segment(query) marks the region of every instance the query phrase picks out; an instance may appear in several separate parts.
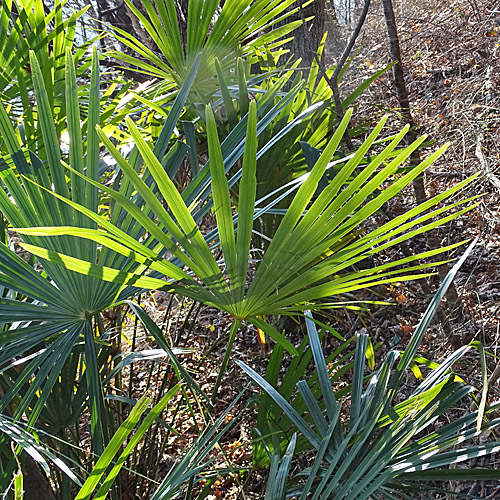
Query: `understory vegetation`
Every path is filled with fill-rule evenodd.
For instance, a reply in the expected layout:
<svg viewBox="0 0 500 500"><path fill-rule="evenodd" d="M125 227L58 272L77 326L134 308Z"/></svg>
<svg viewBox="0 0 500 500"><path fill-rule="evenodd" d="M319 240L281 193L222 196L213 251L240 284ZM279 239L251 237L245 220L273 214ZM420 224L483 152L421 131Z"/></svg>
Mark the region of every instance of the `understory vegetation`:
<svg viewBox="0 0 500 500"><path fill-rule="evenodd" d="M424 90L413 110L414 95L406 90L397 32L391 29L392 2L305 2L293 0L130 0L82 5L58 0L4 0L0 12L0 329L0 495L7 500L261 499L270 500L497 498L500 404L496 399L498 318L489 322L496 335L493 340L483 321L481 333L462 334L462 327L480 315L468 299L464 279L488 243L481 230L469 229L490 198L484 183L498 191L500 184L483 151L489 128L477 132L474 150L481 168L450 176L447 184L424 180L429 168L445 170L456 149L439 130L443 113L425 114L424 93L430 109L436 96ZM375 40L385 15L391 58L375 61ZM490 65L483 91L488 107L498 106ZM302 40L314 53L296 54ZM417 21L414 33L423 33L423 22ZM420 50L412 65L427 57ZM487 38L499 36L488 27Z"/></svg>

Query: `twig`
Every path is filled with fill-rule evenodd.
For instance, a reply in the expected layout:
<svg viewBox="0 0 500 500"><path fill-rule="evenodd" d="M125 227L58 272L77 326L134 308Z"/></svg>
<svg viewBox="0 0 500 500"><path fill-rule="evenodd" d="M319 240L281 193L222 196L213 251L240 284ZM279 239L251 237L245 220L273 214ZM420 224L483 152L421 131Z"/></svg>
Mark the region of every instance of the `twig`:
<svg viewBox="0 0 500 500"><path fill-rule="evenodd" d="M342 68L350 54L358 36L365 21L371 1L372 0L365 0L364 6L357 24L353 31L349 40L336 66L333 74L331 78L336 82Z"/></svg>
<svg viewBox="0 0 500 500"><path fill-rule="evenodd" d="M340 123L344 115L344 112L338 86L338 78L340 73L350 54L363 25L366 19L371 0L365 0L362 12L344 50L336 65L333 73L331 77L328 76L317 55L315 55L322 77L326 80L332 91L337 117ZM351 152L354 148L349 135L349 128L347 128L344 135L347 146Z"/></svg>
<svg viewBox="0 0 500 500"><path fill-rule="evenodd" d="M482 148L482 144L483 136L480 132L476 138L476 145L475 154L479 161L485 177L496 189L500 191L500 179L494 175L483 153Z"/></svg>
<svg viewBox="0 0 500 500"><path fill-rule="evenodd" d="M497 365L494 370L490 376L488 380L488 390L500 377L500 364L497 364Z"/></svg>

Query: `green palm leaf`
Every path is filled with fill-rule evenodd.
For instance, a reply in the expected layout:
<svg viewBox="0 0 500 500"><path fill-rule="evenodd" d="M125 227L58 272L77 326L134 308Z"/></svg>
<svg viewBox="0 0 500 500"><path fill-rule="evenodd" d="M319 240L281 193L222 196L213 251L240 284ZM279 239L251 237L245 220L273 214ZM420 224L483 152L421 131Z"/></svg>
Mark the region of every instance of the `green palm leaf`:
<svg viewBox="0 0 500 500"><path fill-rule="evenodd" d="M138 444L140 440L158 417L164 409L167 404L175 395L179 390L179 384L168 391L147 415L136 431L128 441L127 444L115 461L116 456L147 408L149 401L145 396L140 399L132 409L129 415L114 435L104 451L95 465L92 471L75 498L75 500L89 500L97 488L97 492L93 498L103 500L107 495L119 472L123 466L127 458ZM110 464L114 465L98 489L99 482Z"/></svg>
<svg viewBox="0 0 500 500"><path fill-rule="evenodd" d="M493 453L500 448L499 441L456 449L455 446L498 424L497 417L485 423L482 418L482 408L441 426L435 431L432 424L473 389L462 384L449 369L471 347L465 346L440 364L411 396L398 404L394 404L394 399L401 386L403 372L408 369L429 323L454 276L474 246L474 242L450 272L433 299L394 372L392 370L399 356L399 352L389 352L379 369L365 378L365 363L367 344L367 335L360 335L357 341L350 392L349 423L345 426L340 417L340 397L334 390L322 352L319 336L310 314L305 314L311 348L322 393L313 395L311 382L299 381L297 388L305 405L307 418L295 408L304 407L288 396L290 402L266 380L241 361L240 366L275 402L316 450L316 457L312 466L299 476L299 485L287 493L291 496L320 500L349 498L363 500L384 495L386 491L407 491L412 482L448 478L444 472L434 469L469 460L481 454ZM464 478L481 476L485 479L497 475L486 471L464 469ZM269 477L268 492L283 483L283 478ZM311 427L310 420L314 422L316 428ZM491 409L499 407L496 402ZM477 426L478 417L481 425Z"/></svg>
<svg viewBox="0 0 500 500"><path fill-rule="evenodd" d="M113 27L117 39L137 53L139 57L132 56L113 50L112 55L118 59L141 69L144 73L181 86L197 55L202 54L201 64L195 87L202 97L211 94L215 88L213 78L216 74L216 59L222 71L235 67L238 55L247 58L249 63L253 62L251 57L255 47L272 46L279 46L286 42L285 36L300 25L301 21L288 22L278 29L272 28L277 22L282 21L297 11L293 6L295 0L278 1L256 0L235 0L219 8L220 2L215 0L189 2L187 20L187 37L185 51L182 43L176 3L172 0L141 0L146 14L129 0L125 0L129 9L138 18L163 58L157 55L143 43L125 30Z"/></svg>
<svg viewBox="0 0 500 500"><path fill-rule="evenodd" d="M88 409L91 413L94 452L100 453L108 441L103 383L108 379L101 360L106 357L108 344L97 328L101 321L101 312L145 288L169 287L204 303L218 305L232 300L220 269L210 250L210 244L216 236L202 235L195 227L211 204L210 165L203 167L194 183L179 197L171 179L186 153L186 147L177 142L172 150L168 147L198 69L199 57L195 60L183 86L177 94L154 149L143 141L137 128L130 127L139 144L125 161L107 135L112 106L102 106L111 90L100 96L98 55L94 52L89 97L76 86L77 71L70 53L66 50L64 71L69 153L61 152L55 118L51 118L50 96L37 55L31 55L37 106L45 112L35 131L44 140L43 149L48 155L39 157L25 148L4 107L0 104L0 131L7 149L6 166L0 174L7 191L0 190L0 205L11 225L31 228L34 232L24 237L25 244L34 249L46 242L45 255L38 254L45 274L38 273L5 245L0 244L0 286L10 290L8 298L0 299L0 317L4 327L1 336L0 370L11 379L11 388L0 401L3 410L20 398L14 415L20 419L24 413L32 424L44 413L44 404L53 405L51 395L59 391L61 371L81 365L87 368L81 375L74 369L79 388L69 387L69 396L60 398L65 420L77 421L77 414ZM126 174L124 181L116 192L100 185L99 151L101 138ZM221 147L223 167L227 173L245 150L247 117L227 137ZM279 103L262 101L249 119L250 128L260 134L296 94L297 88L287 93ZM249 208L246 217L246 228L237 244L243 244L238 269L246 269L253 209ZM112 194L114 203L107 218L99 215L99 190ZM179 364L177 372L194 392L202 392ZM36 233L46 226L53 226L51 239L42 239ZM164 195L170 197L173 213L163 208ZM294 347L277 332L275 338L290 350ZM254 153L246 153L245 165L255 161ZM245 179L252 179L251 170L245 167ZM61 167L60 158L69 162L66 170ZM143 154L147 161L145 171L141 166ZM76 238L83 229L88 238ZM65 255L63 267L58 253ZM175 256L173 263L164 255ZM213 168L220 168L220 157ZM282 89L278 84L272 94ZM87 116L82 127L80 119ZM13 358L17 369L12 370Z"/></svg>
<svg viewBox="0 0 500 500"><path fill-rule="evenodd" d="M444 151L443 147L384 190L384 183L420 144L423 138L393 154L394 149L403 139L406 129L395 137L351 182L345 184L379 136L385 120L381 121L326 189L315 199L318 184L346 129L350 116L348 112L310 173L305 176L269 247L263 256L247 291L243 295L241 283L246 283L244 260L248 261L247 249L251 231L250 219L253 209L252 195L243 196L242 219L235 239L227 183L223 174L226 170L211 110L206 109L214 208L219 227L219 239L224 259L223 269L215 260L188 207L132 121L128 121L130 130L147 168L159 190L168 209L150 198L145 184L98 129L99 134L123 169L129 181L139 193L144 194L147 213L155 214L155 221L145 217L123 195L107 187L100 187L134 217L140 218L145 230L156 239L160 247L169 249L185 266L189 279L178 279L179 272L170 270L162 257L134 241L103 217L88 212L84 207L68 200L72 207L91 217L103 230L91 235L88 230L73 230L72 234L91 239L116 250L120 239L120 252L141 265L136 271L123 271L83 261L58 251L49 251L35 245L25 246L34 254L78 272L87 273L127 286L172 290L226 311L239 321L246 320L255 323L258 317L269 314L287 313L287 308L301 309L300 303L317 301L332 296L380 284L428 276L418 272L428 266L420 264L401 269L403 265L438 254L451 248L441 249L374 267L360 273L344 272L348 267L389 247L449 220L472 208L468 206L457 213L441 215L451 208L461 206L465 200L429 213L430 209L452 195L473 179L467 180L410 211L360 237L355 236L359 227L389 199L405 187ZM251 149L243 161L243 176L253 192L256 133L255 127L256 105L250 104L246 140ZM20 228L19 232L28 236L38 236L63 234L64 228ZM142 272L148 268L165 273L172 281L167 284ZM369 194L377 192L377 196L366 203Z"/></svg>
<svg viewBox="0 0 500 500"><path fill-rule="evenodd" d="M91 414L94 452L101 453L108 438L102 379L104 374L100 359L108 348L97 332L101 311L112 307L120 292L130 297L138 288L131 286L125 287L91 274L76 273L46 259L39 259L46 274L42 275L2 243L0 247L0 284L10 290L8 298L0 299L0 315L3 327L0 337L0 369L11 379L11 386L0 400L0 407L4 410L16 399L14 418L20 418L25 414L30 424L36 422L44 408L66 365L72 357L80 358L85 370L76 383L88 390L87 406ZM49 252L61 251L79 261L83 258L102 263L111 262L117 268L126 270L140 269L140 264L126 254L111 249L98 253L99 240L75 238L70 229L78 225L94 232L97 224L70 204L75 203L94 215L99 212L98 188L94 185L99 179L99 138L95 129L101 119L99 112L100 99L98 57L95 49L93 56L88 115L83 135L81 121L86 103L80 103L80 90L76 84L77 73L70 50L63 47L63 76L69 147L68 159L72 170L69 176L61 163L62 153L56 124L60 122L53 117L51 87L47 86L39 58L32 51L30 60L39 120L36 132L43 140L42 159L30 151L27 155L4 107L0 103L0 131L11 160L10 168L1 171L0 176L12 199L4 190L0 190L0 204L10 224L37 227L51 225L69 228L49 242ZM166 125L176 121L183 107L188 90L182 89L174 106L174 115ZM135 225L123 220L131 234L139 238L142 230L138 221ZM27 244L40 245L40 238L26 237ZM177 279L188 276L171 263L168 270L178 269ZM65 404L71 406L77 397L74 389ZM185 87L191 86L193 78L190 74ZM11 370L13 358L17 367L16 371ZM79 344L85 346L82 354ZM59 197L52 195L52 188ZM83 404L79 411L86 410Z"/></svg>

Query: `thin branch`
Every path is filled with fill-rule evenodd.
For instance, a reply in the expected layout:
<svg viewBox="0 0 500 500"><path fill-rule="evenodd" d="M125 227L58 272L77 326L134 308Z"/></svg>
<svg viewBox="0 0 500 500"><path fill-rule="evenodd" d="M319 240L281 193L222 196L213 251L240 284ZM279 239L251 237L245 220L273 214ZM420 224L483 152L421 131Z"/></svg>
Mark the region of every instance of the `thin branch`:
<svg viewBox="0 0 500 500"><path fill-rule="evenodd" d="M363 25L366 19L371 0L365 0L364 6L359 19L341 56L333 73L332 78L336 81L338 77L343 66L347 60L352 50Z"/></svg>
<svg viewBox="0 0 500 500"><path fill-rule="evenodd" d="M345 48L337 63L333 73L329 78L322 64L317 55L316 58L322 77L326 80L332 91L337 117L340 122L344 116L344 112L338 86L338 77L352 50L358 37L367 15L371 0L365 0L362 12ZM349 134L349 128L347 128L344 135L347 146L350 151L354 150Z"/></svg>

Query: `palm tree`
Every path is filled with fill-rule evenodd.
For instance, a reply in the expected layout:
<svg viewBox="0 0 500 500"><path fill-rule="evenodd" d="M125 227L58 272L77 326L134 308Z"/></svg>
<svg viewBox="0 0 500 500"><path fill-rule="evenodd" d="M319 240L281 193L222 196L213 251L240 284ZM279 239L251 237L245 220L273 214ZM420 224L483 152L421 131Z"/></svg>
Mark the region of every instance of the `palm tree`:
<svg viewBox="0 0 500 500"><path fill-rule="evenodd" d="M382 187L408 157L426 138L421 138L404 148L396 149L408 131L406 127L358 173L352 176L379 135L385 123L384 118L323 191L315 198L319 183L346 129L351 113L347 113L310 173L305 175L268 248L258 262L252 280L247 282L253 221L264 211L255 209L257 140L256 123L256 104L252 101L249 110L239 194L239 214L233 216L226 171L214 116L210 105L205 108L207 125L213 205L218 227L217 242L224 258L219 262L213 255L209 238L203 235L183 198L133 121L127 117L128 127L146 167L141 177L98 127L99 136L119 165L131 186L145 201L142 211L122 194L70 168L70 172L81 177L108 195L132 217L141 222L148 237L142 244L107 219L71 201L72 205L101 229L83 229L69 227L17 228L22 235L38 237L68 234L84 238L120 254L139 266L135 271L129 272L78 258L50 248L27 244L21 246L41 258L62 265L67 269L127 287L131 286L170 291L226 311L233 319L226 356L216 387L220 382L237 331L244 320L254 324L291 352L296 353L294 346L279 332L262 320L263 316L275 314L291 315L315 306L322 307L321 302L346 293L380 284L425 277L426 273L419 272L430 264L417 264L405 269L400 266L437 255L457 246L453 245L382 264L360 271L350 270L355 264L413 236L423 233L468 211L471 205L452 213L445 213L471 200L464 200L429 211L470 182L471 178L365 234L360 228L383 204L407 186L447 148L441 148L386 188ZM154 195L145 181L150 176L161 194L163 202ZM71 203L57 193L52 194L62 201Z"/></svg>

